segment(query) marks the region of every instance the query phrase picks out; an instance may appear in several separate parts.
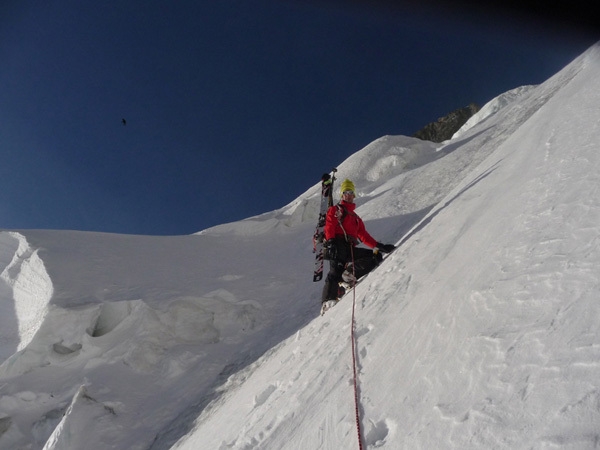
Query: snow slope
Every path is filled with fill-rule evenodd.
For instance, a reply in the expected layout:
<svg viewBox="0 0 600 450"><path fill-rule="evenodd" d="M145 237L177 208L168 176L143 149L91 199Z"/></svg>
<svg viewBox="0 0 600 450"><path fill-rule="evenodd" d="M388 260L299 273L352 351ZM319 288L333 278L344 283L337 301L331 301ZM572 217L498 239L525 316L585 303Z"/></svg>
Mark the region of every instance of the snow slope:
<svg viewBox="0 0 600 450"><path fill-rule="evenodd" d="M187 236L159 237L43 230L0 231L0 411L0 449L359 449L352 373L351 332L354 328L357 350L359 427L365 448L414 449L505 449L596 449L600 442L600 308L598 304L600 243L600 154L595 150L600 136L600 46L596 45L545 83L525 89L464 130L449 142L433 144L402 136L384 136L338 165L338 178L352 177L359 191L358 211L377 240L400 243L400 248L326 316L318 317L321 283L312 283L311 238L317 216L318 188L317 184L282 209Z"/></svg>
<svg viewBox="0 0 600 450"><path fill-rule="evenodd" d="M555 448L582 449L597 448L600 441L600 317L599 294L600 234L600 155L596 149L599 135L600 48L595 47L547 82L465 134L463 140L481 140L488 156L440 201L413 231L399 241L403 246L356 289L357 334L361 428L366 448L414 449L477 448ZM243 372L230 378L224 398L201 413L193 431L179 441L178 449L207 448L234 449L358 448L353 402L350 335L352 302L349 296L323 319L313 321ZM403 183L398 178L387 183L399 187ZM369 203L361 212L371 211Z"/></svg>

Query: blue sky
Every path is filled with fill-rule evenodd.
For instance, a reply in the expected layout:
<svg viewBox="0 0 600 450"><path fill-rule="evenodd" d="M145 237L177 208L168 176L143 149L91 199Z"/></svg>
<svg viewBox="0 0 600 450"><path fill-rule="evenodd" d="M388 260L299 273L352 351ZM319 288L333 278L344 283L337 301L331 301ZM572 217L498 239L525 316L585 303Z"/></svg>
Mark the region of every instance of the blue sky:
<svg viewBox="0 0 600 450"><path fill-rule="evenodd" d="M7 1L0 10L0 229L68 229L156 235L189 234L213 225L241 219L284 206L315 183L323 173L375 139L387 134L411 135L430 121L471 102L482 105L497 95L520 85L542 83L599 39L591 33L521 17L475 14L462 9L371 8L360 2L316 2L295 0L143 1L102 2L61 0L24 2Z"/></svg>

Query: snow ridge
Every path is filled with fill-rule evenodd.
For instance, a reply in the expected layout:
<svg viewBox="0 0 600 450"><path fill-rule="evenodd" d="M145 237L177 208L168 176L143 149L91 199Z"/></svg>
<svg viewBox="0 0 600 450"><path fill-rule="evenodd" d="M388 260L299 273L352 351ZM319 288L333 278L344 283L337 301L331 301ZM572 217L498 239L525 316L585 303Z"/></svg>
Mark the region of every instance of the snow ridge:
<svg viewBox="0 0 600 450"><path fill-rule="evenodd" d="M493 99L483 106L480 110L467 120L467 122L453 135L452 139L458 138L464 134L473 127L512 103L518 100L532 89L536 87L535 85L529 85L523 86L508 91Z"/></svg>

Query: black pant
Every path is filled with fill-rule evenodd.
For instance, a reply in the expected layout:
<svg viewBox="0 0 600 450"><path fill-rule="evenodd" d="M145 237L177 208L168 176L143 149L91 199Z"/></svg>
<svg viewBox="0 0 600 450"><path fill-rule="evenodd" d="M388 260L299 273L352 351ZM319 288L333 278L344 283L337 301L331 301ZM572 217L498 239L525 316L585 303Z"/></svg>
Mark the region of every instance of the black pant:
<svg viewBox="0 0 600 450"><path fill-rule="evenodd" d="M342 238L335 240L337 254L335 259L330 261L330 270L325 280L322 296L322 302L329 300L334 300L338 298L338 286L347 263L354 261L354 273L357 279L361 278L372 270L382 261L382 257L380 253L374 254L372 249L354 247Z"/></svg>

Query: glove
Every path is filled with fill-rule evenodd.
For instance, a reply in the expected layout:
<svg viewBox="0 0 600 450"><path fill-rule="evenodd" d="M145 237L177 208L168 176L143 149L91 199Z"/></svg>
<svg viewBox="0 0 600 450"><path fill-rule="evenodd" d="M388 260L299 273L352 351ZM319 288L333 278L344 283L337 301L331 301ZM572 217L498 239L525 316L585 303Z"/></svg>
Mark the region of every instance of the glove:
<svg viewBox="0 0 600 450"><path fill-rule="evenodd" d="M377 247L381 252L388 253L392 252L396 248L394 245L390 244L383 244L379 242L377 242Z"/></svg>
<svg viewBox="0 0 600 450"><path fill-rule="evenodd" d="M334 240L335 239L330 239L325 242L324 247L324 253L323 255L325 260L335 260L337 257L337 246Z"/></svg>

